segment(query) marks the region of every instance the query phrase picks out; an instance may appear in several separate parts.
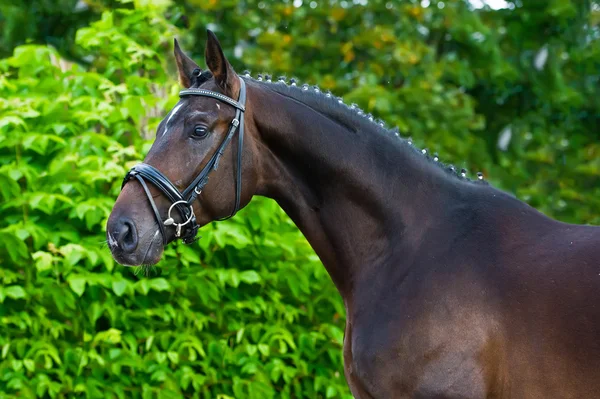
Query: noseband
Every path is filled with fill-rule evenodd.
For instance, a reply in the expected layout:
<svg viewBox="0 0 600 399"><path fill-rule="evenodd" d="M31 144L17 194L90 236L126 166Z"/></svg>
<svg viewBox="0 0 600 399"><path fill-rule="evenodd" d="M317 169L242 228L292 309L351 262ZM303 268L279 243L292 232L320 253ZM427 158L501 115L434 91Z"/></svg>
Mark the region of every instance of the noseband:
<svg viewBox="0 0 600 399"><path fill-rule="evenodd" d="M133 167L124 178L121 190L128 181L134 178L140 182L150 203L163 238L163 245L167 245L167 238L164 226L175 226L175 238L182 238L183 242L188 244L194 241L199 228L193 209L194 202L208 181L210 173L218 168L220 159L236 131L238 131L237 164L237 172L235 188L235 204L232 213L228 216L219 220L224 220L234 216L239 209L241 200L242 160L244 129L244 116L246 97L246 88L244 80L239 77L240 83L239 99L236 101L220 93L207 90L190 88L180 91L179 96L183 98L187 96L201 96L214 98L236 108L236 114L230 125L228 133L208 162L187 188L181 192L177 188L168 178L157 169L149 164L141 163ZM159 189L172 203L167 214L167 219L163 221L147 185L146 180ZM176 223L170 213L176 208L181 216L181 223Z"/></svg>

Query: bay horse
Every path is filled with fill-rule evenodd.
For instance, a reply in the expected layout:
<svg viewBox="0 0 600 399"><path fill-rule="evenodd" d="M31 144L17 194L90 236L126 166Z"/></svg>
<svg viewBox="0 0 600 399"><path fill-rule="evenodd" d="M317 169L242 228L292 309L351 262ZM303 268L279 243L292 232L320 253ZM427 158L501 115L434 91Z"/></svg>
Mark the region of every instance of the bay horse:
<svg viewBox="0 0 600 399"><path fill-rule="evenodd" d="M257 195L273 198L298 226L322 261L344 300L347 318L343 348L345 375L355 398L600 398L600 228L567 224L552 219L478 178L473 180L391 132L361 110L320 89L264 76L238 76L227 60L215 35L209 31L204 57L209 70L203 70L175 44L174 54L183 90L180 100L159 125L155 140L144 161L129 172L107 223L107 237L114 260L125 265L155 264L161 257L164 245L177 239L191 242L200 226L232 215Z"/></svg>

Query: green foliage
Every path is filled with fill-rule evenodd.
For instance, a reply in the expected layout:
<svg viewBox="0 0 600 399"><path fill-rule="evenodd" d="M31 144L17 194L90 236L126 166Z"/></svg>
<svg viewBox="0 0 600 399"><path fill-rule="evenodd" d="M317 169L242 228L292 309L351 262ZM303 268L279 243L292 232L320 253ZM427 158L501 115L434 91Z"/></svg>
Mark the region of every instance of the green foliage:
<svg viewBox="0 0 600 399"><path fill-rule="evenodd" d="M149 144L137 132L149 138L175 99L176 81L165 76L165 49L169 48L175 30L154 9L118 10L104 13L98 21L76 33L76 44L94 58L89 70L67 62L51 47L29 45L17 47L12 57L0 61L0 194L2 198L0 233L0 279L0 315L3 327L0 331L0 392L27 397L183 397L339 397L348 392L340 372L343 328L343 308L325 271L298 231L272 201L258 201L233 221L207 226L198 245L169 247L160 269L150 270L148 276L136 275L133 270L117 267L103 244L105 223L127 168L141 159Z"/></svg>
<svg viewBox="0 0 600 399"><path fill-rule="evenodd" d="M86 25L97 16L97 5L90 2L80 2L76 0L0 0L0 58L9 55L14 47L25 43L30 40L39 43L50 43L67 53L72 57L77 56L73 38L75 32L78 28Z"/></svg>
<svg viewBox="0 0 600 399"><path fill-rule="evenodd" d="M600 7L597 2L558 0L509 3L513 9L474 11L466 0L428 1L305 2L227 1L88 1L85 15L75 10L76 1L31 1L29 9L0 1L1 52L12 55L0 61L0 393L0 397L231 398L307 397L350 397L342 372L343 304L321 264L293 224L272 201L257 199L232 220L204 227L198 244L169 246L159 267L143 272L116 266L103 242L106 221L126 170L144 157L159 121L175 103L178 88L170 55L173 35L183 37L184 46L201 61L206 25L215 30L235 68L292 75L331 90L412 136L418 145L440 152L442 160L472 169L481 168L497 186L513 192L545 212L570 222L599 223L600 191L599 103ZM51 43L56 47L30 44L15 46L24 42ZM69 63L64 54L85 61Z"/></svg>

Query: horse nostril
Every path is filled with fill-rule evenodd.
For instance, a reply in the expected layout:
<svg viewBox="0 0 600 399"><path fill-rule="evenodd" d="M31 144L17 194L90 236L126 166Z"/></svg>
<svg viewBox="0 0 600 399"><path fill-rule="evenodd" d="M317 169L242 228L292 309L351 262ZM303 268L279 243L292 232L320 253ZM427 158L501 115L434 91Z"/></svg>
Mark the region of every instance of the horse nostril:
<svg viewBox="0 0 600 399"><path fill-rule="evenodd" d="M123 250L127 252L131 252L135 250L138 244L138 238L136 229L134 223L129 219L120 219L117 228L117 235L116 239L118 244Z"/></svg>

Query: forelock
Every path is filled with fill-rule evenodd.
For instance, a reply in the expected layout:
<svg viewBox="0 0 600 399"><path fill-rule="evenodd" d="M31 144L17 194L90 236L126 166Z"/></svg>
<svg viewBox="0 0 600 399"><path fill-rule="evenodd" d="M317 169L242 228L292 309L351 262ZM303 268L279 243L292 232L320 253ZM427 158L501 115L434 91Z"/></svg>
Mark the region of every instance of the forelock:
<svg viewBox="0 0 600 399"><path fill-rule="evenodd" d="M199 75L194 74L194 75L193 79L191 88L197 88L209 80L213 77L212 73L209 70L201 72Z"/></svg>

